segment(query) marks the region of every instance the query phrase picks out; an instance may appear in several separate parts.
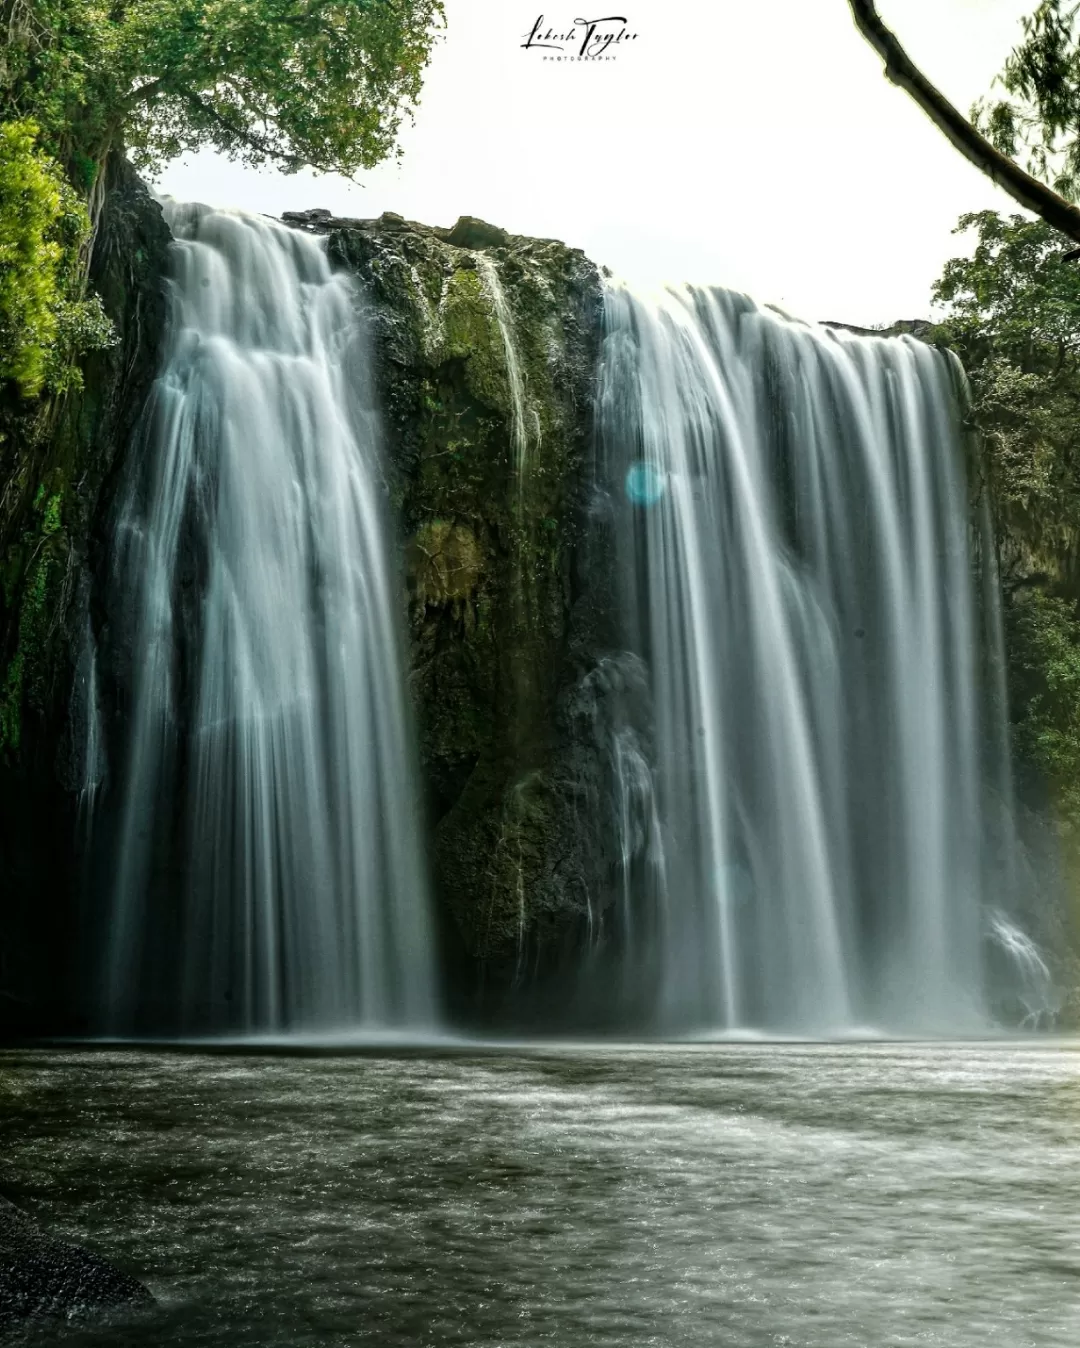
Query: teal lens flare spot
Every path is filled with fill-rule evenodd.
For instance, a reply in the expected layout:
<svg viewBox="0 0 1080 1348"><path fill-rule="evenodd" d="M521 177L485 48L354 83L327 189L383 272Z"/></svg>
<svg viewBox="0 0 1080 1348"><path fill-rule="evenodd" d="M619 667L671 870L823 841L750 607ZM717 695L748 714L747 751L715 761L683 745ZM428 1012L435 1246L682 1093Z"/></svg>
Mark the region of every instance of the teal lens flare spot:
<svg viewBox="0 0 1080 1348"><path fill-rule="evenodd" d="M635 505L652 506L658 503L664 494L666 483L665 475L651 464L639 462L631 466L626 474L625 489L629 500Z"/></svg>

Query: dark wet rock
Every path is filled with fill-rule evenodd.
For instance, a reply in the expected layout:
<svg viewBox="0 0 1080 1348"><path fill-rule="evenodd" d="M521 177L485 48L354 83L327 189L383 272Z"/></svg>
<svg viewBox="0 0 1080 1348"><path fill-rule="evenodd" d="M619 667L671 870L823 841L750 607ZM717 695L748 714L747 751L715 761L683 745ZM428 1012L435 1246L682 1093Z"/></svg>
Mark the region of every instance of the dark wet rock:
<svg viewBox="0 0 1080 1348"><path fill-rule="evenodd" d="M931 340L934 326L928 319L912 319L910 320L898 320L892 324L875 327L865 327L832 320L821 320L821 326L842 330L859 336L880 337L894 337L908 335L923 341Z"/></svg>
<svg viewBox="0 0 1080 1348"><path fill-rule="evenodd" d="M471 216L462 216L445 236L446 242L456 247L473 249L506 246L511 238L505 230Z"/></svg>
<svg viewBox="0 0 1080 1348"><path fill-rule="evenodd" d="M7 1337L19 1328L35 1322L56 1320L73 1321L92 1317L125 1307L144 1307L153 1303L153 1297L141 1283L83 1247L49 1236L28 1215L0 1197L0 1337Z"/></svg>
<svg viewBox="0 0 1080 1348"><path fill-rule="evenodd" d="M282 221L291 227L298 228L316 227L323 222L332 219L332 213L326 208L311 208L306 210L291 212L283 212Z"/></svg>

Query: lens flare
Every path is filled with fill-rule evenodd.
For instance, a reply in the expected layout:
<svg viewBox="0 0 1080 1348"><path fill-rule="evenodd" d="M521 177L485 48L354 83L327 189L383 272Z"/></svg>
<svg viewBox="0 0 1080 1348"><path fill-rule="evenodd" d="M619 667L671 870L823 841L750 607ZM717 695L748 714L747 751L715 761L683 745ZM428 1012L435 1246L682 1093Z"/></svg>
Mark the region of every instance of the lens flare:
<svg viewBox="0 0 1080 1348"><path fill-rule="evenodd" d="M658 503L663 496L666 486L666 476L652 464L645 462L637 462L630 467L626 474L625 489L629 500L635 505L652 506Z"/></svg>

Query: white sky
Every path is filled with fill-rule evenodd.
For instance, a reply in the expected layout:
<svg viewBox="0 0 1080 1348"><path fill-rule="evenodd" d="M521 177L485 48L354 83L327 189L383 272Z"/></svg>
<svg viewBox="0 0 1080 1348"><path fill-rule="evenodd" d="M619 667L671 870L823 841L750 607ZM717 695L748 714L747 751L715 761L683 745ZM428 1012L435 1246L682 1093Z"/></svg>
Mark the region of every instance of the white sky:
<svg viewBox="0 0 1080 1348"><path fill-rule="evenodd" d="M930 286L945 260L966 248L951 232L959 213L989 207L1012 212L1014 204L961 158L904 93L886 82L878 58L855 30L845 0L588 0L446 0L448 27L430 66L415 124L403 132L404 159L365 175L362 187L337 178L249 170L206 152L168 166L158 185L176 196L271 213L314 206L365 218L390 210L430 224L451 224L461 213L479 216L517 233L564 239L622 275L641 281L696 280L742 289L802 316L868 324L928 314ZM1036 0L880 0L879 10L926 73L963 111L989 88ZM585 14L625 13L639 39L611 63L554 64L519 46L540 12L552 26Z"/></svg>

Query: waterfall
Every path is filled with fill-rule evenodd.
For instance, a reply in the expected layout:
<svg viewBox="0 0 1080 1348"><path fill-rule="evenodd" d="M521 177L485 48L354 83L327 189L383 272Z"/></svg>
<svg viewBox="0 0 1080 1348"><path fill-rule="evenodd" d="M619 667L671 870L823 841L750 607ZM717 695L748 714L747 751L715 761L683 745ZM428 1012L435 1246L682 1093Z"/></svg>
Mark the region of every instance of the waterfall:
<svg viewBox="0 0 1080 1348"><path fill-rule="evenodd" d="M105 990L113 1031L150 1026L178 1032L421 1027L435 1019L433 955L398 615L399 587L392 556L363 322L351 281L330 269L323 241L254 216L167 203L175 263L166 351L120 503L113 613L131 671L127 750L113 835Z"/></svg>
<svg viewBox="0 0 1080 1348"><path fill-rule="evenodd" d="M662 1027L831 1033L871 1026L897 1031L960 1031L985 1025L980 945L985 831L982 796L987 754L963 453L953 371L946 356L910 338L874 339L799 324L727 292L683 287L650 300L614 283L608 287L598 402L599 471L613 511L627 643L649 666L654 714L655 772L667 888L654 958L661 964L656 1019Z"/></svg>

